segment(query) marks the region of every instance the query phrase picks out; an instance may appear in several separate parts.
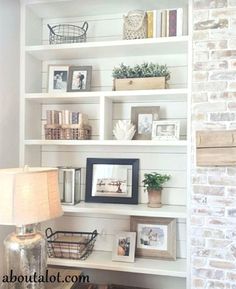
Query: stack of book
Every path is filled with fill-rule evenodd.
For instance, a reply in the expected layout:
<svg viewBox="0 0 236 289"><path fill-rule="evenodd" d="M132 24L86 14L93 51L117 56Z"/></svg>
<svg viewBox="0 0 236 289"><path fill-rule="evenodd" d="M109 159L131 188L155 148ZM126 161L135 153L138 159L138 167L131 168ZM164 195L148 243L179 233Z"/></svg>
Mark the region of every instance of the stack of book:
<svg viewBox="0 0 236 289"><path fill-rule="evenodd" d="M64 125L75 124L79 124L81 120L82 114L81 114L78 112L71 112L67 110L58 111L54 110L47 110L46 115L47 126L48 125L56 124L59 125Z"/></svg>
<svg viewBox="0 0 236 289"><path fill-rule="evenodd" d="M183 8L176 8L178 9L157 10L147 11L148 21L148 38L165 37L182 36L183 34Z"/></svg>

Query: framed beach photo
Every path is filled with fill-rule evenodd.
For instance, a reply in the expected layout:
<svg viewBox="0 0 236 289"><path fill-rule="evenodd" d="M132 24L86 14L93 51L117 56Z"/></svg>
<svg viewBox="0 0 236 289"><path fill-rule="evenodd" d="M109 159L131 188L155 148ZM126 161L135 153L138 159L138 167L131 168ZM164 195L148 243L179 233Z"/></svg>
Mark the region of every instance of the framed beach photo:
<svg viewBox="0 0 236 289"><path fill-rule="evenodd" d="M87 158L86 179L86 187L85 202L113 203L136 204L138 203L138 185L139 163L139 159L109 159L91 158Z"/></svg>
<svg viewBox="0 0 236 289"><path fill-rule="evenodd" d="M178 140L180 136L180 125L179 121L155 121L153 122L152 133L152 139L155 140Z"/></svg>
<svg viewBox="0 0 236 289"><path fill-rule="evenodd" d="M176 219L172 218L163 218L141 217L131 216L131 221L130 228L132 232L136 232L137 236L136 247L136 257L153 257L159 259L176 260Z"/></svg>
<svg viewBox="0 0 236 289"><path fill-rule="evenodd" d="M112 255L112 261L132 262L134 262L135 254L136 232L120 232L114 236L113 248Z"/></svg>
<svg viewBox="0 0 236 289"><path fill-rule="evenodd" d="M72 66L69 68L69 72L68 89L66 89L70 92L89 91L91 90L91 82L92 66Z"/></svg>
<svg viewBox="0 0 236 289"><path fill-rule="evenodd" d="M69 70L69 66L51 65L49 65L48 74L48 92L51 93L62 93L67 91L67 87Z"/></svg>
<svg viewBox="0 0 236 289"><path fill-rule="evenodd" d="M134 139L139 140L150 140L152 137L152 129L153 121L157 121L159 118L160 111L160 107L158 106L154 106L150 107L132 107L131 110L131 121L136 127L136 132L134 136Z"/></svg>

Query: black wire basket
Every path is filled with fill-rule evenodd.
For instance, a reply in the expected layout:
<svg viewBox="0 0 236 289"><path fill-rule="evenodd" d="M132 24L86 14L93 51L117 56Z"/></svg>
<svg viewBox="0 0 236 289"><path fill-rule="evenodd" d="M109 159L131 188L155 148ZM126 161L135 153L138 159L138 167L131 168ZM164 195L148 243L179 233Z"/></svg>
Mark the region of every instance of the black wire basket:
<svg viewBox="0 0 236 289"><path fill-rule="evenodd" d="M63 24L53 26L47 25L50 31L49 36L49 43L52 44L74 43L82 42L86 42L87 37L88 23L84 22L83 26L81 27L75 25Z"/></svg>
<svg viewBox="0 0 236 289"><path fill-rule="evenodd" d="M81 232L63 231L59 231L53 232L51 228L46 228L45 232L48 244L47 249L48 247L48 256L52 258L64 258L69 259L84 260L92 253L96 239L98 234L96 229L92 232Z"/></svg>

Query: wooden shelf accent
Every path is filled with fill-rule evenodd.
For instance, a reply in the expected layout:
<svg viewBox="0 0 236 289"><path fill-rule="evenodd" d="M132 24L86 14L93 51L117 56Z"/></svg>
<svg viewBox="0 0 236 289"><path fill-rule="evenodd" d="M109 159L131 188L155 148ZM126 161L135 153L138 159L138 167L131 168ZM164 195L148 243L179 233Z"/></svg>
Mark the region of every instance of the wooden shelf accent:
<svg viewBox="0 0 236 289"><path fill-rule="evenodd" d="M36 140L25 140L24 143L26 145L49 145L54 146L52 145L67 146L120 146L150 146L155 147L153 146L161 147L159 146L176 147L183 147L187 146L187 140L165 141L143 140L130 140L126 141L120 140L40 140L34 139Z"/></svg>
<svg viewBox="0 0 236 289"><path fill-rule="evenodd" d="M111 252L95 251L84 261L67 259L51 258L48 259L48 264L51 265L64 266L84 268L104 270L126 272L145 274L150 274L164 276L168 276L186 278L186 259L178 259L175 261L169 261L159 260L140 258L136 258L136 261L134 263L116 262L112 260Z"/></svg>
<svg viewBox="0 0 236 289"><path fill-rule="evenodd" d="M197 143L197 155L196 153L197 161L197 166L236 166L236 130L229 130L227 131L198 131L196 135Z"/></svg>
<svg viewBox="0 0 236 289"><path fill-rule="evenodd" d="M25 100L42 104L54 104L82 103L98 103L102 97L106 97L110 99L115 102L128 102L133 101L137 102L158 101L186 101L188 92L188 89L184 88L178 89L164 89L144 90L122 91L105 91L83 92L70 92L58 94L44 93L31 93L25 94Z"/></svg>
<svg viewBox="0 0 236 289"><path fill-rule="evenodd" d="M138 216L156 217L179 218L187 218L186 206L170 206L164 205L160 208L150 208L145 204L132 205L116 204L111 204L89 203L82 202L74 206L67 205L63 205L63 209L65 213L81 213L104 214L115 215Z"/></svg>
<svg viewBox="0 0 236 289"><path fill-rule="evenodd" d="M75 43L70 44L48 45L30 46L26 46L25 51L37 59L44 61L53 60L79 59L94 58L123 57L143 55L172 54L186 53L188 49L188 36L180 36L178 37L167 37L147 39L124 40L106 41L97 42Z"/></svg>

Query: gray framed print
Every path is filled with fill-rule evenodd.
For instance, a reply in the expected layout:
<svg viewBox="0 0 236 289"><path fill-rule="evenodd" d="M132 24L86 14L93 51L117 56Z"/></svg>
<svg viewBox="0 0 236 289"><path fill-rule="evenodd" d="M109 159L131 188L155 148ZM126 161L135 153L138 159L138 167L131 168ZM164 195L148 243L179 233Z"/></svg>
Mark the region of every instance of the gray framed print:
<svg viewBox="0 0 236 289"><path fill-rule="evenodd" d="M67 90L69 92L75 92L90 91L91 89L92 69L92 66L71 66L69 69L69 74Z"/></svg>
<svg viewBox="0 0 236 289"><path fill-rule="evenodd" d="M136 107L131 107L131 120L133 124L134 124L136 128L136 132L133 139L138 140L151 140L152 138L152 129L153 121L155 121L159 120L160 108L159 106L154 106L148 107L150 106L145 106L143 107L140 106Z"/></svg>
<svg viewBox="0 0 236 289"><path fill-rule="evenodd" d="M150 257L158 259L172 260L176 260L176 218L163 218L131 216L130 230L133 232L136 232L137 236L136 247L136 257Z"/></svg>

